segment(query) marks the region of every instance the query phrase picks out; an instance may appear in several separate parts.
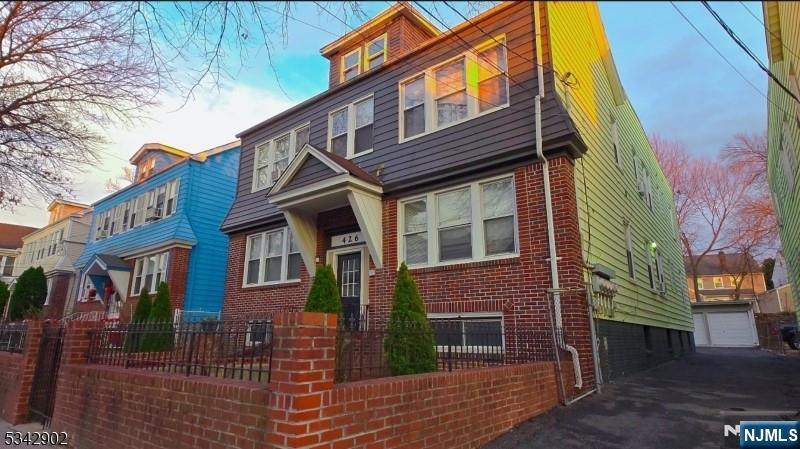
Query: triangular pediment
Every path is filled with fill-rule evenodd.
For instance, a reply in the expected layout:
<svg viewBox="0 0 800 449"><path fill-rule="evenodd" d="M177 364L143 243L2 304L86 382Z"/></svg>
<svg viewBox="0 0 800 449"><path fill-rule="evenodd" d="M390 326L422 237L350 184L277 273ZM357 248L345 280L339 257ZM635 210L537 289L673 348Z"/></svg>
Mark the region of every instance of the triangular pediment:
<svg viewBox="0 0 800 449"><path fill-rule="evenodd" d="M374 176L367 172L351 161L337 155L317 149L311 145L306 144L275 183L269 194L271 198L279 193L308 186L338 177L346 178L351 177L375 186L380 186L381 182Z"/></svg>

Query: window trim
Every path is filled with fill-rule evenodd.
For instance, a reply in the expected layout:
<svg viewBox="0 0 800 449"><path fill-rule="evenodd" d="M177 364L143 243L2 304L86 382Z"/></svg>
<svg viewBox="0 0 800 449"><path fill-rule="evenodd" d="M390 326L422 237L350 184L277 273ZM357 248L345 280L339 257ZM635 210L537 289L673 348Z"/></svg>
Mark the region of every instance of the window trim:
<svg viewBox="0 0 800 449"><path fill-rule="evenodd" d="M502 340L499 349L498 355L502 353L506 348L505 331L506 329L504 315L502 312L465 312L463 313L427 313L427 318L429 322L433 320L453 320L455 319L463 321L477 320L499 319L501 326L501 336ZM441 352L449 350L458 353L463 353L484 352L488 350L498 348L494 346L472 346L464 345L462 339L462 345L458 347L452 346L442 346L436 345L437 352ZM463 334L463 326L462 328L462 336ZM435 334L435 331L431 331ZM488 355L492 355L490 352Z"/></svg>
<svg viewBox="0 0 800 449"><path fill-rule="evenodd" d="M724 289L724 280L722 276L713 276L712 279L712 283L714 287L714 289ZM720 286L717 286L717 279L719 279Z"/></svg>
<svg viewBox="0 0 800 449"><path fill-rule="evenodd" d="M468 51L459 54L431 66L420 72L415 73L398 81L398 140L399 144L449 128L506 108L511 107L510 84L510 71L508 63L508 46L505 34L499 34ZM465 80L467 100L467 118L451 122L441 126L436 126L435 105L435 71L444 66L461 58L465 60ZM476 76L473 84L469 80L470 66L477 67L478 53L495 46L506 46L506 104L496 106L480 112L478 102L478 81ZM404 128L404 114L405 109L404 100L405 85L421 76L424 78L425 98L423 105L425 113L425 130L413 136L405 137L403 132Z"/></svg>
<svg viewBox="0 0 800 449"><path fill-rule="evenodd" d="M145 286L145 279L148 274L144 274L142 270L147 260L155 256L156 260L155 270L152 274L151 288L156 281L156 274L160 272L160 267L162 259L164 267L161 278L159 280L158 284L151 289L147 289L149 294L156 294L160 282L168 282L170 249L161 251L139 256L134 259L134 268L130 290L130 296L140 296ZM136 277L141 277L141 282L139 288L139 292L135 291Z"/></svg>
<svg viewBox="0 0 800 449"><path fill-rule="evenodd" d="M253 193L271 188L277 180L268 179L268 183L262 187L258 187L257 182L257 173L259 168L269 167L275 163L272 159L272 152L274 148L275 141L289 134L289 152L287 168L291 163L299 152L296 148L297 136L299 130L309 127L309 143L311 132L311 121L292 127L285 131L275 134L271 137L257 142L253 147L253 165L251 185L251 193ZM262 166L258 166L258 151L261 146L266 146L269 154L268 162ZM271 172L269 172L269 178L271 178Z"/></svg>
<svg viewBox="0 0 800 449"><path fill-rule="evenodd" d="M383 60L379 66L385 64L388 60L388 32L370 40L365 44L364 59L364 69L361 73L371 70L370 63L378 55L371 55L369 49L371 44L378 40L383 40L383 50L377 54L382 54Z"/></svg>
<svg viewBox="0 0 800 449"><path fill-rule="evenodd" d="M351 55L358 52L357 65L356 63L357 71L356 75L352 79L359 76L360 74L364 73L363 66L363 54L361 51L362 47L361 46L341 56L339 67L340 77L340 84L351 80L345 79L345 73L347 68L345 65L345 60Z"/></svg>
<svg viewBox="0 0 800 449"><path fill-rule="evenodd" d="M511 172L429 191L399 199L397 203L398 207L397 247L398 265L405 261L405 217L402 209L404 204L422 199L426 200L426 223L428 236L427 243L428 259L427 263L408 264L409 269L415 269L446 266L495 260L516 258L520 256L519 217L516 199L515 173ZM438 213L430 207L435 207L438 203L436 196L443 193L460 190L469 187L471 206L471 233L472 257L446 261L439 261ZM507 178L511 180L514 219L513 224L515 247L514 252L489 255L485 254L485 241L482 185L501 180Z"/></svg>
<svg viewBox="0 0 800 449"><path fill-rule="evenodd" d="M242 288L250 288L297 283L301 282L301 277L294 279L288 279L288 267L289 255L294 254L302 254L299 250L296 252L290 252L290 230L288 226L283 226L245 235L245 249L243 261ZM263 268L267 257L265 250L267 242L266 236L277 232L283 232L282 238L281 267L281 280L263 282L264 272ZM249 257L252 237L261 235L261 249L259 257L259 265L258 282L250 284L247 283L247 279L249 270Z"/></svg>
<svg viewBox="0 0 800 449"><path fill-rule="evenodd" d="M624 239L625 237L626 263L626 268L628 275L631 280L636 280L636 261L634 249L634 243L633 228L632 224L629 222L625 224ZM627 258L630 257L630 260Z"/></svg>
<svg viewBox="0 0 800 449"><path fill-rule="evenodd" d="M622 156L622 152L620 147L619 130L619 126L617 121L613 116L611 119L611 126L612 148L612 155L616 166L621 169L623 168Z"/></svg>
<svg viewBox="0 0 800 449"><path fill-rule="evenodd" d="M343 110L347 109L346 153L345 158L349 160L354 159L372 153L374 149L375 121L374 91L369 94L356 99L349 103L335 108L328 112L327 119L327 151L332 153L332 143L333 135L332 118L334 114ZM373 103L373 115L372 119L373 133L373 148L354 154L356 123L356 110L355 105L371 99ZM334 137L342 136L341 134Z"/></svg>

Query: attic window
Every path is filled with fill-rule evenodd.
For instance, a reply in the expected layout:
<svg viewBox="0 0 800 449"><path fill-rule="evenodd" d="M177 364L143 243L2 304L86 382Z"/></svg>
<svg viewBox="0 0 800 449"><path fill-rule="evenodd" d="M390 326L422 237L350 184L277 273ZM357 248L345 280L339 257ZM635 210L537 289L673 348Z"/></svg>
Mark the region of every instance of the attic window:
<svg viewBox="0 0 800 449"><path fill-rule="evenodd" d="M147 158L139 167L139 173L140 171L139 179L145 179L149 177L152 173L155 166L155 158Z"/></svg>
<svg viewBox="0 0 800 449"><path fill-rule="evenodd" d="M366 66L369 70L379 66L386 61L387 34L383 34L383 35L371 41L367 46L366 56L367 62Z"/></svg>
<svg viewBox="0 0 800 449"><path fill-rule="evenodd" d="M343 56L342 61L342 78L344 82L355 77L361 73L361 48L359 48Z"/></svg>

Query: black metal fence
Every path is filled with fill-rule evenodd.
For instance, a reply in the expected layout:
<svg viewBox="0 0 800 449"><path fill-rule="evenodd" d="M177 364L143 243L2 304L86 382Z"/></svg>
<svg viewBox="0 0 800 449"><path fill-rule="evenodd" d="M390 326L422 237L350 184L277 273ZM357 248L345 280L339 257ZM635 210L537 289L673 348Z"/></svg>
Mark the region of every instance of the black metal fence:
<svg viewBox="0 0 800 449"><path fill-rule="evenodd" d="M145 323L115 324L91 331L90 336L89 363L136 369L182 374L189 376L205 376L268 383L270 379L272 352L272 321L268 319L253 319L245 321L206 320L194 322L172 323Z"/></svg>
<svg viewBox="0 0 800 449"><path fill-rule="evenodd" d="M29 404L31 418L43 424L44 427L49 427L53 414L56 395L56 390L65 331L63 324L56 322L45 322L43 326L36 367L31 388Z"/></svg>
<svg viewBox="0 0 800 449"><path fill-rule="evenodd" d="M23 351L25 342L27 335L27 324L23 322L11 322L7 323L0 323L0 352L20 353Z"/></svg>
<svg viewBox="0 0 800 449"><path fill-rule="evenodd" d="M389 324L368 328L354 327L346 322L340 326L337 341L337 354L335 380L339 382L354 381L420 372L447 371L557 360L556 341L565 337L559 332L555 333L550 329L533 330L527 329L504 328L499 320L431 320L429 328L413 324L401 324L393 327Z"/></svg>

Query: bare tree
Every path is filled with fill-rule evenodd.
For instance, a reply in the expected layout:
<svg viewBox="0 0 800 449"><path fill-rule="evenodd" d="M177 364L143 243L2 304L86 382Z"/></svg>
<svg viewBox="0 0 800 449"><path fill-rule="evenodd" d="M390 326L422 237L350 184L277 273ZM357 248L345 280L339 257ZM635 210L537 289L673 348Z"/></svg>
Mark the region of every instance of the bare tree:
<svg viewBox="0 0 800 449"><path fill-rule="evenodd" d="M112 193L117 191L129 185L135 181L135 173L134 169L130 166L124 166L120 174L114 178L108 178L105 184L105 188L108 193Z"/></svg>

